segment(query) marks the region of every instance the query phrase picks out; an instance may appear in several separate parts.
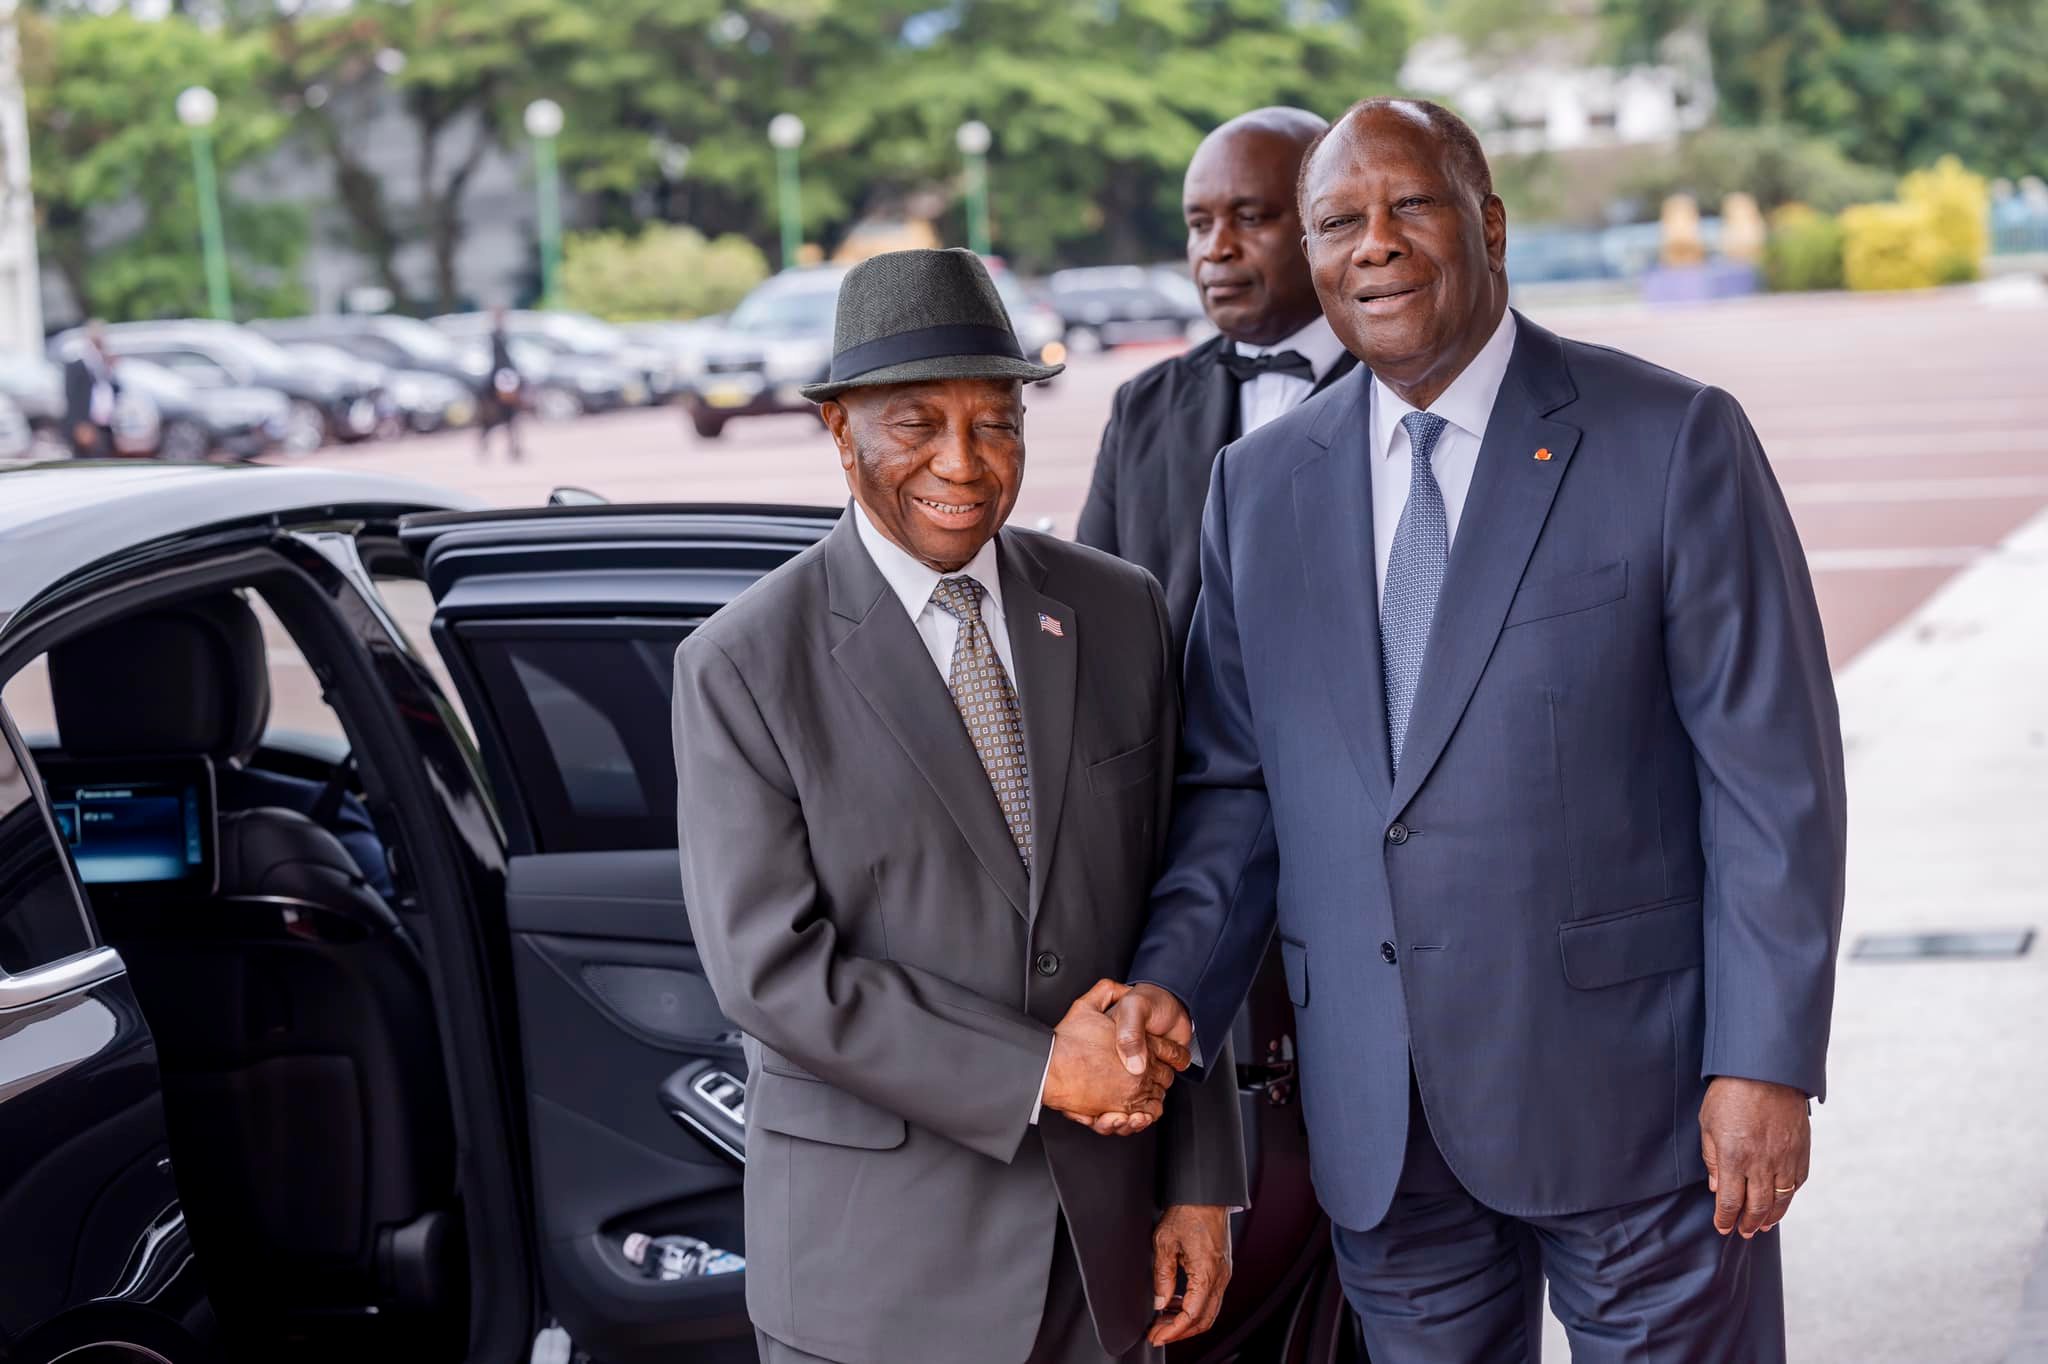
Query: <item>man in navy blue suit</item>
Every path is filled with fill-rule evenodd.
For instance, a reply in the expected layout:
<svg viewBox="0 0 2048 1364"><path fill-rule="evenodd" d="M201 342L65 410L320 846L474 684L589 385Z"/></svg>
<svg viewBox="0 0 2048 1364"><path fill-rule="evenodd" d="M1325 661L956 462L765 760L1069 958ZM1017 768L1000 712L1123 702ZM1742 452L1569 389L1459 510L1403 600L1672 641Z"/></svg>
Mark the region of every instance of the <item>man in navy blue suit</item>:
<svg viewBox="0 0 2048 1364"><path fill-rule="evenodd" d="M1728 394L1612 350L1561 339L1507 308L1505 213L1475 138L1451 113L1423 102L1373 99L1356 107L1309 153L1299 186L1306 247L1324 311L1362 369L1225 450L1210 485L1186 683L1185 749L1169 853L1119 1018L1127 1051L1148 1031L1218 1048L1276 927L1293 1004L1315 1183L1375 1362L1536 1360L1544 1282L1580 1361L1779 1361L1785 1345L1777 1227L1809 1172L1808 1101L1822 1097L1843 889L1845 805L1837 709L1805 556L1756 436Z"/></svg>

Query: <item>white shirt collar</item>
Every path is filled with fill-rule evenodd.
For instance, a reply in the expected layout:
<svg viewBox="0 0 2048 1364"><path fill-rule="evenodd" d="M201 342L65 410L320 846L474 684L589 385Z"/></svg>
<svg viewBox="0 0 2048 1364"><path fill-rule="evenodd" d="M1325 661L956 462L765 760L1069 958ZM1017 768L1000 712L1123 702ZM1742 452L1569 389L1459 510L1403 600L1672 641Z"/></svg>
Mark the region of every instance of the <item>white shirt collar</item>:
<svg viewBox="0 0 2048 1364"><path fill-rule="evenodd" d="M1482 442L1513 351L1516 329L1513 311L1506 308L1494 332L1476 356L1427 409ZM1394 443L1393 434L1405 416L1416 411L1375 376L1372 383L1371 430L1375 454L1384 459L1391 455Z"/></svg>
<svg viewBox="0 0 2048 1364"><path fill-rule="evenodd" d="M966 575L980 583L986 594L982 610L983 620L992 630L1004 619L996 538L992 536L958 574L944 575L918 560L886 537L874 524L857 501L852 505L859 539L880 572L913 621L924 612L941 577Z"/></svg>
<svg viewBox="0 0 2048 1364"><path fill-rule="evenodd" d="M1291 336L1267 346L1258 346L1243 342L1234 343L1239 354L1253 356L1288 351L1300 353L1311 362L1316 380L1320 381L1339 361L1346 351L1324 315L1318 314L1314 320Z"/></svg>

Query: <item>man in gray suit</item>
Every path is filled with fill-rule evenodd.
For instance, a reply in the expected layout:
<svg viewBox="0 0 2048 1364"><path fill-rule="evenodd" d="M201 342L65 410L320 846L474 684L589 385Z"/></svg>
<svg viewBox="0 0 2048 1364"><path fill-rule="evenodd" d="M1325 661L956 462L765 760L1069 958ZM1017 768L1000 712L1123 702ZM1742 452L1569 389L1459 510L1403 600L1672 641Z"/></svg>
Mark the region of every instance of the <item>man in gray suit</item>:
<svg viewBox="0 0 2048 1364"><path fill-rule="evenodd" d="M1615 351L1558 338L1507 307L1506 215L1471 130L1434 104L1374 99L1352 110L1307 157L1300 186L1306 249L1327 316L1364 368L1223 452L1211 486L1187 676L1185 755L1166 871L1120 1015L1141 1055L1144 1028L1203 1045L1225 1033L1276 926L1297 1022L1301 1087L1317 1194L1333 1220L1340 1270L1376 1364L1537 1359L1544 1283L1579 1361L1773 1361L1785 1358L1777 1226L1808 1175L1808 1101L1822 1095L1843 890L1845 816L1841 738L1821 627L1800 543L1754 431L1729 395Z"/></svg>
<svg viewBox="0 0 2048 1364"><path fill-rule="evenodd" d="M983 264L968 251L912 251L879 256L850 270L840 289L832 375L805 392L822 403L854 503L827 539L768 576L696 631L678 652L675 693L680 839L688 910L706 973L725 1012L748 1036L747 1296L765 1360L892 1364L1087 1364L1140 1359L1212 1322L1229 1269L1228 1210L1248 1201L1233 1086L1169 1087L1186 1051L1164 1039L1128 1074L1106 1009L1128 967L1163 838L1175 759L1178 707L1169 622L1158 585L1140 569L1046 536L1004 528L1024 470L1022 385L1058 372L1025 361ZM1180 1275L1188 1282L1180 1307L1156 1317Z"/></svg>

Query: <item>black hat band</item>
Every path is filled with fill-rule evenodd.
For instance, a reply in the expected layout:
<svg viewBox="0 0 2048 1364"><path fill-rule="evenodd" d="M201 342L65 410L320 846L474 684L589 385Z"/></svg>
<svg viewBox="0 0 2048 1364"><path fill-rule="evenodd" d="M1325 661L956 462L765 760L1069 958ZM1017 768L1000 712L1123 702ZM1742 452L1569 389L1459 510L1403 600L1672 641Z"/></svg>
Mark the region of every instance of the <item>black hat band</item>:
<svg viewBox="0 0 2048 1364"><path fill-rule="evenodd" d="M970 324L947 324L915 329L854 346L834 356L828 383L845 383L871 372L904 363L944 357L987 355L1021 360L1025 358L1013 333L1008 328Z"/></svg>

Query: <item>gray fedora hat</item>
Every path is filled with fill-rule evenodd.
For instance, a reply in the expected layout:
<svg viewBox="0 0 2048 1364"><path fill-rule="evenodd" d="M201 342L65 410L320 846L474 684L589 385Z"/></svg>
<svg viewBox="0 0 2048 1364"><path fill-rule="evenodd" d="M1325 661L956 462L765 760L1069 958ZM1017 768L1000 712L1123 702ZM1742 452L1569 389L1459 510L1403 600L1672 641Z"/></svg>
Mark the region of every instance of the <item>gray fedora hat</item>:
<svg viewBox="0 0 2048 1364"><path fill-rule="evenodd" d="M837 300L832 364L825 380L799 389L805 398L822 403L852 388L950 379L1010 379L1037 383L1061 373L1065 366L1036 364L1025 357L1004 306L982 260L972 251L954 248L909 250L881 254L855 265L841 282Z"/></svg>

